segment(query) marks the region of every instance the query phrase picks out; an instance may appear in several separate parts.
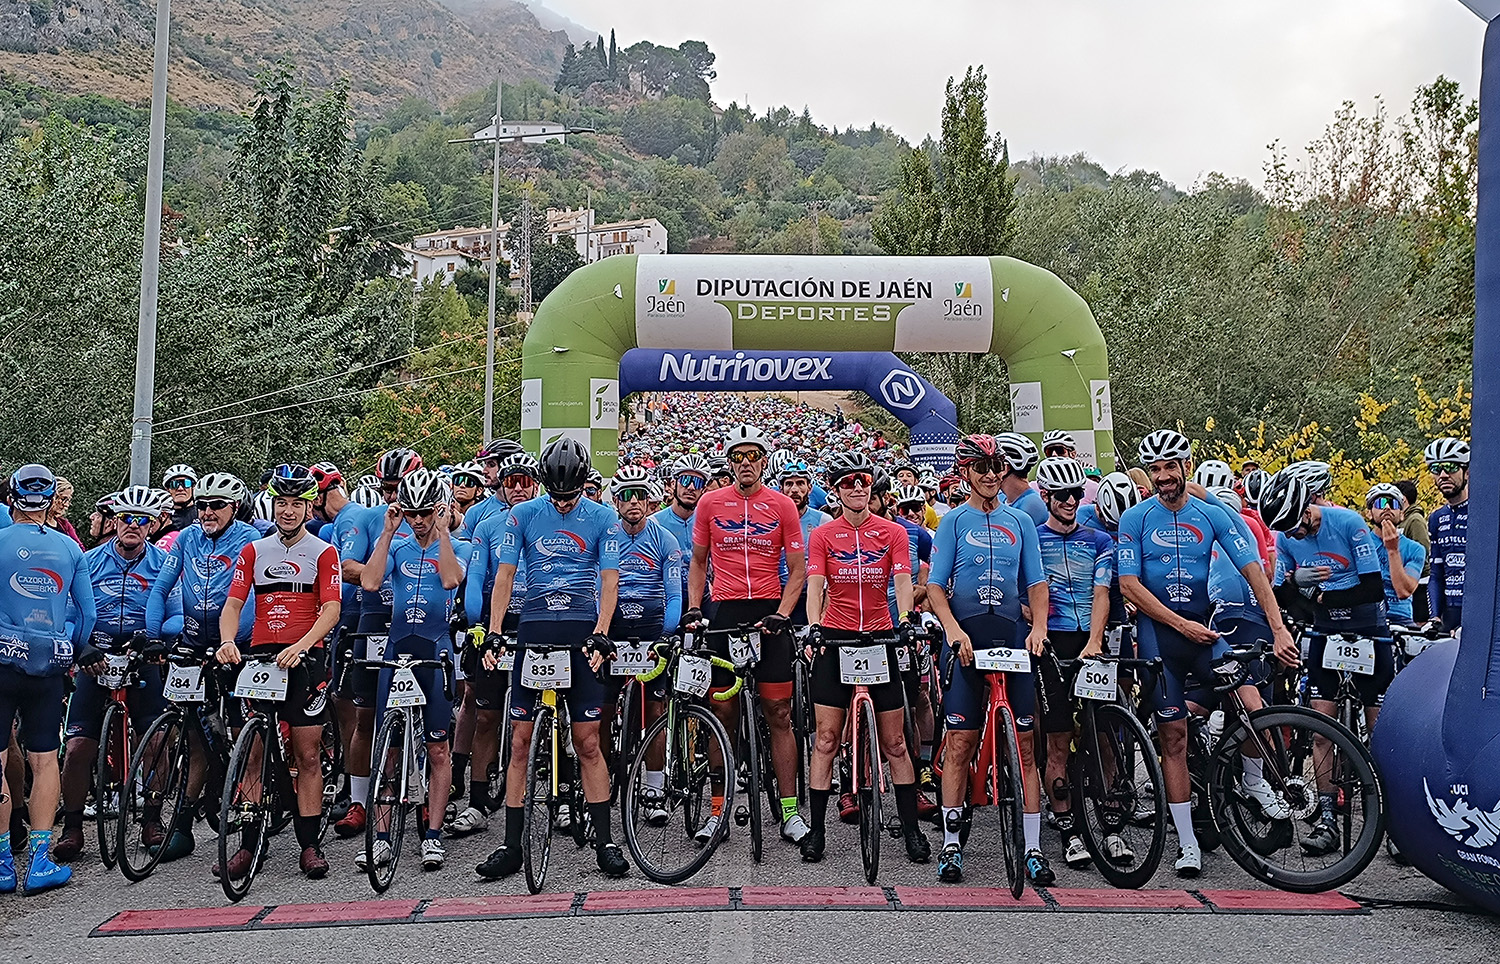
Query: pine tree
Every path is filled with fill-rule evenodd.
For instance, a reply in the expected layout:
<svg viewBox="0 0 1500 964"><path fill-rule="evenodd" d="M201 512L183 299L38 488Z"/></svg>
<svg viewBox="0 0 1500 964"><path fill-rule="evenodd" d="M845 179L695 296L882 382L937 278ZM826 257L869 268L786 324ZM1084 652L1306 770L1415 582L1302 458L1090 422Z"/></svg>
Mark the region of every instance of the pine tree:
<svg viewBox="0 0 1500 964"><path fill-rule="evenodd" d="M607 65L609 74L612 79L618 79L618 49L614 30L612 27L607 58Z"/></svg>

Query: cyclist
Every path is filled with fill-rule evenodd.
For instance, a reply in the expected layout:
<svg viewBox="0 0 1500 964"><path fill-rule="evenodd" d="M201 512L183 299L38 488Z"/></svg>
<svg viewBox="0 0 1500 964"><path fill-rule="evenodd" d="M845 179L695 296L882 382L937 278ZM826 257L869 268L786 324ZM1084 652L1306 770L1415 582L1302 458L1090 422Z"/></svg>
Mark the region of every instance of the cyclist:
<svg viewBox="0 0 1500 964"><path fill-rule="evenodd" d="M752 622L762 629L762 650L756 673L762 709L770 732L771 755L780 794L782 837L798 844L809 830L797 810L796 782L797 748L791 728L792 664L791 615L805 583L805 553L800 519L791 498L762 485L762 465L770 453L770 444L763 433L747 424L730 430L723 446L736 479L733 485L711 491L700 499L695 515L685 627L696 627L704 622L702 609L709 566L713 569L712 597L716 605L710 628L732 628ZM732 733L737 729L738 700L712 701L712 708ZM732 682L727 671L715 670L714 687L727 688ZM787 583L781 584L778 569L784 553L788 569ZM727 639L716 639L719 657L728 658ZM711 814L709 832L717 832L717 814Z"/></svg>
<svg viewBox="0 0 1500 964"><path fill-rule="evenodd" d="M234 564L243 548L261 536L254 527L233 517L246 492L246 484L231 474L214 472L200 478L195 486L197 522L185 529L168 554L153 583L146 610L145 627L148 640L162 640L168 609L173 593L180 595L183 618L181 644L173 649L173 658L201 662L219 649L219 618L233 578ZM192 829L198 802L208 774L206 751L194 734L184 800L176 827L172 828L162 860L171 861L191 854L195 845ZM235 638L248 643L253 622L251 611L243 611Z"/></svg>
<svg viewBox="0 0 1500 964"><path fill-rule="evenodd" d="M1006 432L993 437L1006 472L1001 480L1001 490L1010 506L1032 518L1033 525L1041 525L1050 517L1045 504L1035 490L1031 488L1027 478L1031 470L1041 459L1034 443L1022 433Z"/></svg>
<svg viewBox="0 0 1500 964"><path fill-rule="evenodd" d="M908 703L914 716L915 728L922 745L914 749L919 759L919 788L917 802L919 816L924 819L934 818L941 809L926 795L933 787L931 764L932 743L935 727L934 713L928 688L920 684L922 676L932 671L931 653L919 653L913 647L910 671L903 674ZM923 490L910 486L897 486L894 493L897 511L894 520L907 530L909 555L913 568L913 610L925 606L930 569L932 537L925 524L928 495ZM893 579L888 587L887 602L893 621L899 620L900 613ZM851 797L848 802L854 805L850 816L857 817L857 801ZM845 819L845 799L840 798L841 819Z"/></svg>
<svg viewBox="0 0 1500 964"><path fill-rule="evenodd" d="M1372 530L1381 540L1384 551L1379 553L1383 580L1388 622L1414 627L1413 599L1420 586L1420 577L1427 561L1427 550L1420 543L1403 535L1401 529L1407 508L1406 496L1397 486L1387 483L1378 483L1370 488L1365 497L1366 514Z"/></svg>
<svg viewBox="0 0 1500 964"><path fill-rule="evenodd" d="M384 528L363 568L362 583L366 593L378 591L383 581L389 581L394 592L388 658L404 654L419 660L438 660L450 654L449 616L455 591L464 576L464 567L449 534L450 488L441 475L424 468L407 473L399 484L396 503L386 508ZM441 669L427 668L412 671L426 699L423 712L427 760L432 776L426 801L428 822L422 845L423 870L440 870L447 855L441 841L441 828L452 783L448 740L452 708ZM394 670L382 669L377 686L377 718L384 716ZM389 828L378 829L373 855L377 867L390 863ZM368 853L362 850L355 861L361 870L366 870ZM395 539L403 520L412 537Z"/></svg>
<svg viewBox="0 0 1500 964"><path fill-rule="evenodd" d="M696 453L687 453L677 458L671 465L671 475L668 481L669 504L655 513L653 517L671 533L686 557L691 555L694 511L707 486L712 469L707 459ZM685 565L683 577L684 593L687 586L687 568Z"/></svg>
<svg viewBox="0 0 1500 964"><path fill-rule="evenodd" d="M1462 603L1466 556L1470 447L1467 441L1454 438L1441 438L1429 443L1424 452L1424 459L1438 490L1447 502L1431 514L1428 525L1431 549L1431 564L1427 590L1431 618L1449 632L1461 627Z"/></svg>
<svg viewBox="0 0 1500 964"><path fill-rule="evenodd" d="M490 607L488 643L483 660L486 669L495 670L504 616L510 605L516 572L524 558L529 576L517 632L519 649L534 645L565 646L571 649L569 704L572 717L572 741L580 766L585 798L596 835L596 856L599 869L612 878L624 876L630 867L619 846L611 840L610 777L600 747L599 723L604 689L597 673L614 651L607 633L614 615L618 592L620 531L613 511L581 496L591 468L587 448L575 439L564 437L548 445L540 461L541 482L549 497L518 504L509 511ZM522 866L521 839L527 764L539 691L521 686L526 654L518 651L510 683L512 750L506 782L505 844L477 868L480 875L490 879L511 875Z"/></svg>
<svg viewBox="0 0 1500 964"><path fill-rule="evenodd" d="M465 675L464 698L458 723L459 736L469 735L467 748L460 742L455 751L454 782L462 789L463 772L469 768L468 804L455 817L448 831L457 838L487 830L491 804L489 771L499 763L500 730L504 722L509 672L484 666L480 649L466 646L461 664ZM469 626L484 627L490 623L490 599L500 561L510 510L536 497L540 470L536 458L521 450L498 460L496 496L501 507L485 516L473 531L464 590L464 615ZM514 636L526 596L527 577L526 558L518 558L508 610L503 615L501 631Z"/></svg>
<svg viewBox="0 0 1500 964"><path fill-rule="evenodd" d="M813 473L805 461L790 456L794 454L788 450L776 475L779 491L790 498L799 514L805 546L812 530L833 519L829 515L809 505L813 481ZM792 614L793 624L799 626L808 625L805 585ZM784 581L788 578L789 572L784 556L780 564L780 578Z"/></svg>
<svg viewBox="0 0 1500 964"><path fill-rule="evenodd" d="M9 772L6 757L14 745L11 728L19 715L19 733L33 777L29 798L29 863L24 886L29 894L68 883L73 869L57 865L49 854L60 793L58 761L66 671L74 664L85 674L97 674L106 655L89 642L97 614L89 567L79 544L46 523L56 492L55 476L43 466L28 463L8 478L12 524L0 529L0 735L0 775ZM10 835L13 802L24 794L24 787L12 783L0 787L0 894L17 890L18 878Z"/></svg>
<svg viewBox="0 0 1500 964"><path fill-rule="evenodd" d="M1114 578L1114 541L1096 528L1080 526L1076 518L1084 495L1085 477L1082 464L1069 456L1048 456L1037 467L1037 481L1050 516L1037 530L1042 569L1049 585L1050 608L1046 616L1047 634L1054 656L1063 659L1089 659L1102 654L1109 612L1109 591ZM1039 683L1043 700L1041 725L1047 741L1046 785L1069 867L1081 868L1089 864L1090 856L1072 816L1067 769L1074 726L1074 702L1070 686L1049 660L1040 663ZM1111 834L1102 842L1112 859L1125 860L1130 850L1119 835Z"/></svg>
<svg viewBox="0 0 1500 964"><path fill-rule="evenodd" d="M960 837L969 764L976 752L986 704L985 685L973 665L975 648L1014 647L1024 638L1025 647L1034 657L1045 651L1046 619L1035 618L1028 631L1022 620L1023 591L1031 612L1038 617L1049 610L1048 585L1041 565L1036 525L1026 513L1000 499L1005 480L1015 481L1026 462L1017 460L1018 446L978 433L958 442L954 464L966 477L971 490L969 501L945 514L935 535L927 597L930 610L942 623L952 651L944 660L956 660L942 700L947 730L941 780L944 838L938 869L939 880L956 884L963 879ZM1014 712L1024 785L1024 827L1027 877L1046 886L1056 879L1040 849L1040 790L1033 749L1035 691L1032 673L1007 672L1006 689Z"/></svg>
<svg viewBox="0 0 1500 964"><path fill-rule="evenodd" d="M583 489L584 497L598 504L602 504L604 495L604 480L601 473L595 468L591 467Z"/></svg>
<svg viewBox="0 0 1500 964"><path fill-rule="evenodd" d="M1078 455L1076 439L1069 432L1058 430L1044 432L1041 448L1043 457L1061 457L1073 459L1082 463ZM1095 500L1100 481L1085 474L1085 492L1081 505L1091 505ZM1042 491L1038 485L1038 492Z"/></svg>
<svg viewBox="0 0 1500 964"><path fill-rule="evenodd" d="M450 515L450 524L458 530L465 533L471 531L465 524L467 511L487 495L485 491L485 470L482 464L477 461L471 461L455 467L452 476L453 511Z"/></svg>
<svg viewBox="0 0 1500 964"><path fill-rule="evenodd" d="M148 531L162 507L162 500L146 486L130 486L117 495L112 506L119 524L115 537L84 554L98 609L90 642L108 655L121 655L132 651L151 661L139 669L140 686L127 692L130 713L139 721L153 721L165 708L160 660L166 649L158 640L148 647L146 613L151 587L166 563L167 552L148 542ZM52 851L59 862L77 858L84 845L83 811L97 757L105 706L110 692L88 673L77 677L63 733L67 741L62 772L64 831ZM183 632L182 594L179 590L169 594L161 631L168 637ZM143 842L148 848L164 845L166 833L158 821L143 825Z"/></svg>
<svg viewBox="0 0 1500 964"><path fill-rule="evenodd" d="M609 631L611 640L658 640L668 628L680 625L682 610L682 552L675 538L647 512L655 483L648 470L637 466L623 466L616 472L611 487L620 525L618 604ZM653 746L648 756L648 768L645 774L648 820L665 820L668 814L660 802L665 786L664 755L660 747ZM662 712L669 681L664 673L647 685L644 723L649 726ZM605 726L613 725L612 715L626 677L610 675L605 679ZM611 745L607 728L602 738L605 746ZM622 724L633 726L640 724L632 720Z"/></svg>
<svg viewBox="0 0 1500 964"><path fill-rule="evenodd" d="M1357 512L1318 502L1301 477L1283 470L1272 477L1262 494L1261 506L1270 527L1279 532L1278 546L1283 581L1277 592L1291 604L1298 592L1311 599L1315 631L1309 652L1308 689L1312 709L1332 717L1340 684L1340 673L1323 667L1323 659L1330 634L1373 640L1374 674L1353 674L1368 723L1373 728L1385 691L1395 674L1394 648L1385 613L1385 593L1377 542ZM1328 744L1318 739L1313 748L1319 776L1320 816L1302 846L1312 855L1327 853L1338 846L1336 799L1328 780Z"/></svg>
<svg viewBox="0 0 1500 964"><path fill-rule="evenodd" d="M480 500L465 513L464 526L470 532L474 532L485 518L502 511L508 507L502 485L501 465L506 459L525 453L520 443L512 439L497 439L488 443L479 450L476 460L483 468L485 486L491 490L490 496Z"/></svg>
<svg viewBox="0 0 1500 964"><path fill-rule="evenodd" d="M285 463L275 469L266 489L272 494L275 532L246 545L237 557L228 595L220 615L218 663L232 666L242 662L241 651L234 640L243 609L252 591L255 595L250 654L275 655L276 665L289 671L288 686L279 717L290 727L291 754L297 768L295 834L301 853L298 865L306 876L315 880L327 874L328 864L317 843L323 798L321 744L328 666L324 642L339 622L342 589L337 549L313 535L306 528L319 485L307 467ZM245 833L238 851L230 857L227 872L234 878L243 877L265 843Z"/></svg>
<svg viewBox="0 0 1500 964"><path fill-rule="evenodd" d="M815 653L809 686L816 713L817 737L808 769L811 827L799 844L803 861L821 862L825 847L826 812L831 790L833 759L839 748L853 687L841 681L839 642L858 639L863 632L899 636L908 647L913 638L912 585L908 535L904 527L869 513L875 468L862 453L835 456L828 470L828 483L839 492L844 509L839 519L815 528L807 556L809 646ZM901 681L897 674L895 649L888 644L885 655L889 679L868 688L876 707L878 742L890 769L908 860L923 864L931 858L930 844L918 826L916 773L906 746ZM886 588L893 580L901 612L899 630L894 628L884 597Z"/></svg>
<svg viewBox="0 0 1500 964"><path fill-rule="evenodd" d="M1120 519L1115 552L1123 596L1138 609L1138 640L1142 658L1162 658L1164 700L1156 707L1169 809L1179 836L1180 853L1174 867L1180 876L1194 877L1201 871L1202 857L1191 821L1191 789L1186 759L1188 707L1184 689L1185 677L1211 678L1212 660L1228 652L1228 646L1208 624L1210 604L1207 588L1213 545L1218 544L1250 585L1271 626L1276 657L1289 665L1297 665L1297 648L1285 626L1270 585L1253 548L1236 528L1226 509L1189 495L1188 486L1192 465L1191 445L1186 437L1170 429L1149 433L1138 447L1138 459L1153 484L1156 494L1125 511ZM1260 759L1242 755L1243 775L1240 786L1268 816L1284 819L1290 811L1264 780ZM1238 691L1251 711L1263 706L1258 690L1247 684Z"/></svg>
<svg viewBox="0 0 1500 964"><path fill-rule="evenodd" d="M163 487L170 495L170 509L172 516L170 524L163 532L178 531L185 529L196 520L195 500L199 481L196 470L191 465L179 464L168 468L163 477Z"/></svg>

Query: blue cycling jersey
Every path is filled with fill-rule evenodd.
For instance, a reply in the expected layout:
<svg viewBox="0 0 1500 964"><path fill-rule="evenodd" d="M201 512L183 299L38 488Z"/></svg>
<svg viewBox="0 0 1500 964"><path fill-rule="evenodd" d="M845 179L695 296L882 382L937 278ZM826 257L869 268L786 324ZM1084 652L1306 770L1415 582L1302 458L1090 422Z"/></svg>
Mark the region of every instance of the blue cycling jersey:
<svg viewBox="0 0 1500 964"><path fill-rule="evenodd" d="M1007 500L1011 507L1027 514L1033 521L1034 525L1039 526L1045 523L1051 515L1045 502L1035 489L1026 488L1016 498Z"/></svg>
<svg viewBox="0 0 1500 964"><path fill-rule="evenodd" d="M1467 519L1469 504L1467 499L1456 505L1444 505L1435 510L1429 518L1429 532L1431 545L1429 578L1427 587L1430 611L1433 616L1443 618L1445 627L1450 629L1460 626L1466 561Z"/></svg>
<svg viewBox="0 0 1500 964"><path fill-rule="evenodd" d="M242 549L260 536L254 527L242 521L232 521L217 538L210 538L197 522L183 530L168 553L152 586L146 609L145 626L148 637L163 638L169 595L180 590L184 639L200 649L220 643L219 617L227 597L236 562ZM248 600L242 610L236 641L247 641L254 621L254 604Z"/></svg>
<svg viewBox="0 0 1500 964"><path fill-rule="evenodd" d="M1098 515L1096 507L1093 503L1079 505L1075 522L1081 527L1088 527L1104 531L1104 526Z"/></svg>
<svg viewBox="0 0 1500 964"><path fill-rule="evenodd" d="M662 526L648 516L640 532L632 536L621 527L619 550L619 584L617 618L633 620L660 620L665 627L676 627L681 620L682 606L682 553L676 539Z"/></svg>
<svg viewBox="0 0 1500 964"><path fill-rule="evenodd" d="M1362 516L1352 510L1333 506L1320 506L1321 523L1317 532L1310 537L1298 539L1291 538L1285 533L1278 533L1276 538L1279 582L1294 568L1326 566L1331 570L1331 575L1319 585L1323 591L1335 591L1353 588L1359 584L1361 575L1381 572L1376 542Z"/></svg>
<svg viewBox="0 0 1500 964"><path fill-rule="evenodd" d="M11 516L9 507L0 503L0 528L4 528L13 524L13 520Z"/></svg>
<svg viewBox="0 0 1500 964"><path fill-rule="evenodd" d="M1257 551L1241 534L1227 510L1189 495L1181 508L1174 511L1163 504L1159 497L1152 497L1128 509L1120 519L1116 541L1116 563L1120 577L1133 576L1167 608L1201 619L1207 616L1212 604L1207 591L1212 550L1215 543L1223 548L1236 568L1259 563Z"/></svg>
<svg viewBox="0 0 1500 964"><path fill-rule="evenodd" d="M1397 597L1391 578L1389 553L1382 543L1376 550L1380 562L1388 615L1391 619L1410 624L1413 619L1413 606L1412 597L1402 598ZM1398 552L1403 569L1414 579L1419 579L1427 558L1427 549L1417 542L1402 535L1399 537Z"/></svg>
<svg viewBox="0 0 1500 964"><path fill-rule="evenodd" d="M810 506L799 517L803 533L803 545L807 546L812 530L825 523L833 521L831 516ZM779 563L780 581L784 587L789 580L789 571L784 552ZM804 583L803 595L805 596L806 588Z"/></svg>
<svg viewBox="0 0 1500 964"><path fill-rule="evenodd" d="M930 565L933 541L931 533L924 527L899 517L894 520L898 522L908 531L909 541L908 545L913 586L917 586L921 565ZM899 622L900 615L896 600L894 575L887 587L887 600L891 615L893 627Z"/></svg>
<svg viewBox="0 0 1500 964"><path fill-rule="evenodd" d="M987 514L967 503L952 510L942 518L932 542L929 584L944 587L954 616L960 620L991 613L1016 623L1021 620L1021 606L1028 588L1046 580L1040 557L1036 526L1026 514L1002 503Z"/></svg>
<svg viewBox="0 0 1500 964"><path fill-rule="evenodd" d="M1109 587L1114 580L1114 542L1108 535L1095 529L1081 526L1066 534L1060 533L1047 524L1037 528L1042 565L1049 584L1050 605L1047 624L1049 630L1088 632L1091 627L1094 588L1098 586Z"/></svg>
<svg viewBox="0 0 1500 964"><path fill-rule="evenodd" d="M613 510L583 498L566 515L559 512L551 498L520 502L506 516L499 563L518 566L523 559L527 566L528 582L521 618L526 620L571 621L597 619L599 612L599 592L601 572L619 569L620 530Z"/></svg>
<svg viewBox="0 0 1500 964"><path fill-rule="evenodd" d="M389 634L391 639L414 637L436 642L447 638L456 587L452 591L443 587L439 573L440 537L435 537L430 545L424 549L414 537L404 539L397 537L392 539L385 566L385 580L393 587L392 617ZM451 544L461 567L465 565L469 554L462 540Z"/></svg>
<svg viewBox="0 0 1500 964"><path fill-rule="evenodd" d="M480 525L489 518L508 512L509 506L499 494L493 494L471 505L464 515L462 529L471 540L477 532Z"/></svg>
<svg viewBox="0 0 1500 964"><path fill-rule="evenodd" d="M384 633L392 618L394 594L391 581L387 575L378 593L362 592L358 628L363 633ZM353 523L360 531L359 539L367 543L369 547L358 561L363 562L368 559L369 553L384 531L387 505L379 505L367 508L353 518ZM398 528L393 539L392 548L402 540L412 538L411 528L403 521Z"/></svg>
<svg viewBox="0 0 1500 964"><path fill-rule="evenodd" d="M1214 605L1215 621L1231 619L1249 619L1267 625L1267 617L1241 571L1235 567L1228 554L1216 546L1212 553L1208 586L1209 597Z"/></svg>
<svg viewBox="0 0 1500 964"><path fill-rule="evenodd" d="M97 614L93 589L83 550L73 539L56 530L32 524L17 524L0 529L0 662L30 676L62 675L71 666L74 650L91 635Z"/></svg>
<svg viewBox="0 0 1500 964"><path fill-rule="evenodd" d="M685 599L689 566L693 551L693 536L694 516L691 512L685 519L678 515L671 504L654 513L652 518L664 527L676 540L683 555L682 568L682 584Z"/></svg>
<svg viewBox="0 0 1500 964"><path fill-rule="evenodd" d="M90 572L97 612L93 635L97 638L104 634L117 641L145 631L147 627L147 605L154 583L165 565L168 553L153 544L145 543L136 559L127 560L118 552L116 541L112 539L84 553L84 561ZM183 606L181 588L174 587L168 591L161 628L162 637L176 637L183 631Z"/></svg>
<svg viewBox="0 0 1500 964"><path fill-rule="evenodd" d="M352 561L362 564L368 559L373 547L362 524L366 509L351 501L343 506L331 522L331 529L323 540L332 543L337 548L341 561ZM359 579L346 579L343 583L340 624L348 630L357 627L363 601L363 591Z"/></svg>
<svg viewBox="0 0 1500 964"><path fill-rule="evenodd" d="M464 608L466 618L470 626L486 626L489 618L490 600L494 585L507 521L510 510L508 506L501 510L487 515L474 532L470 545L470 555L464 589ZM524 559L518 562L509 609L510 614L519 614L526 595L526 566Z"/></svg>

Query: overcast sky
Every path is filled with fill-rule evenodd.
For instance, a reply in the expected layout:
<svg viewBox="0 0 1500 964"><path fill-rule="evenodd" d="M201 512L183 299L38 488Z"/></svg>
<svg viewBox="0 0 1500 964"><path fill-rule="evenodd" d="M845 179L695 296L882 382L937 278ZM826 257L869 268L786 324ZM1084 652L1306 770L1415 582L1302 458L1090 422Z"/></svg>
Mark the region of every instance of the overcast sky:
<svg viewBox="0 0 1500 964"><path fill-rule="evenodd" d="M1317 136L1343 101L1352 99L1365 111L1379 94L1394 111L1405 111L1417 86L1445 73L1477 97L1483 24L1454 0L930 0L902 4L885 0L627 0L544 0L546 6L606 36L615 27L622 48L642 38L674 47L684 39L704 39L717 55L716 102L810 108L817 123L845 127L878 121L914 141L938 132L945 80L981 63L989 75L989 124L1008 139L1013 158L1086 152L1109 170L1151 168L1185 189L1213 170L1261 184L1267 144L1276 139L1297 150Z"/></svg>

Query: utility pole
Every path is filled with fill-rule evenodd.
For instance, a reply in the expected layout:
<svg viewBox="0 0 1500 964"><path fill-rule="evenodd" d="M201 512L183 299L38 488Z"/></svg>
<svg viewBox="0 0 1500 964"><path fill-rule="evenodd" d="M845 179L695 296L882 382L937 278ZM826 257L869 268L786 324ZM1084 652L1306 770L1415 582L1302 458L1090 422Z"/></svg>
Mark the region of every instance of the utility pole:
<svg viewBox="0 0 1500 964"><path fill-rule="evenodd" d="M170 18L170 0L158 0L154 38L153 89L149 134L147 188L142 258L135 386L130 449L130 482L134 485L150 485L159 268L161 241L161 215L164 157L164 138Z"/></svg>
<svg viewBox="0 0 1500 964"><path fill-rule="evenodd" d="M531 201L531 183L529 179L524 185L522 196L519 220L522 226L518 253L521 283L520 311L530 315L533 311L532 282L532 240L530 231L532 214Z"/></svg>
<svg viewBox="0 0 1500 964"><path fill-rule="evenodd" d="M482 440L486 444L493 439L493 424L497 275L499 243L499 200L501 143L499 128L502 106L502 80L497 72L496 90L495 135L493 143L492 206L488 286L488 303Z"/></svg>

